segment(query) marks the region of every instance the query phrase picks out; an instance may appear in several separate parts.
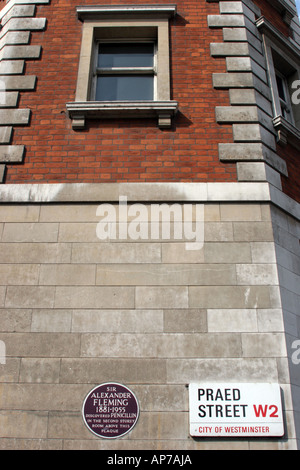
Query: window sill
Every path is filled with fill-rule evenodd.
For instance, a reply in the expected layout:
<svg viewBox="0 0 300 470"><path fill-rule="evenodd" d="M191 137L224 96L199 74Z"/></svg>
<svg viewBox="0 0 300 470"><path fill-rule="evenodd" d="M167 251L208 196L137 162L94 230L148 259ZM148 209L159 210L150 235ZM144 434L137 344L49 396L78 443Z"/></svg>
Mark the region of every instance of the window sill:
<svg viewBox="0 0 300 470"><path fill-rule="evenodd" d="M178 103L175 101L114 101L115 102L107 101L90 101L86 102L71 102L66 105L69 116L72 120L72 125L73 129L84 129L86 119L109 119L132 118L158 118L158 127L163 128L169 128L172 124L172 120L178 109Z"/></svg>
<svg viewBox="0 0 300 470"><path fill-rule="evenodd" d="M273 119L273 125L277 132L278 138L278 143L284 146L289 143L299 149L300 139L300 130L290 123L285 119L281 116L278 116Z"/></svg>

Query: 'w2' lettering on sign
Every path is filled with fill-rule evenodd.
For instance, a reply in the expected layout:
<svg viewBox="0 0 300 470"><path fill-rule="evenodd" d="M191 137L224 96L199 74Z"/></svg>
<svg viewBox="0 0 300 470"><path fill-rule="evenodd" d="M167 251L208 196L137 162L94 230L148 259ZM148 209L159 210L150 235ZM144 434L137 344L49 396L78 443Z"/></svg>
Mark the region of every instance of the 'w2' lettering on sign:
<svg viewBox="0 0 300 470"><path fill-rule="evenodd" d="M260 417L260 416L264 418L267 416L268 410L269 412L269 417L272 418L277 418L278 416L278 407L275 405L257 405L259 406L253 405L254 409L254 412L256 417Z"/></svg>

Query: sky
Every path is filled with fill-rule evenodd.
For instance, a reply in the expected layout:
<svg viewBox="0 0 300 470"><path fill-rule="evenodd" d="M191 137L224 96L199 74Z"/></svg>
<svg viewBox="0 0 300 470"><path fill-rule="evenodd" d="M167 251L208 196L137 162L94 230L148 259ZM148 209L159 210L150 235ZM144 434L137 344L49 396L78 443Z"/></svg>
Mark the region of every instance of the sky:
<svg viewBox="0 0 300 470"><path fill-rule="evenodd" d="M300 0L296 0L296 3L299 15L300 15Z"/></svg>

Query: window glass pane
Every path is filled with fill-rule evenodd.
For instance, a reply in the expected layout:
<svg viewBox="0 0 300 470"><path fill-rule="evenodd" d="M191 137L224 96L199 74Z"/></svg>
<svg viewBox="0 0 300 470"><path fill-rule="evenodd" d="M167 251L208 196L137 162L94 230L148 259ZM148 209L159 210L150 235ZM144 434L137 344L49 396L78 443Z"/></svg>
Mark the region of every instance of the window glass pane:
<svg viewBox="0 0 300 470"><path fill-rule="evenodd" d="M153 100L153 76L141 75L105 75L103 76L99 76L97 80L96 101L114 101L118 100L122 101L131 100L131 101L138 100Z"/></svg>
<svg viewBox="0 0 300 470"><path fill-rule="evenodd" d="M279 97L284 101L286 100L284 88L284 82L282 78L278 75L276 75L277 86L278 90Z"/></svg>
<svg viewBox="0 0 300 470"><path fill-rule="evenodd" d="M124 43L110 44L106 44L99 44L98 67L110 68L111 67L153 67L154 46L151 43L147 44Z"/></svg>

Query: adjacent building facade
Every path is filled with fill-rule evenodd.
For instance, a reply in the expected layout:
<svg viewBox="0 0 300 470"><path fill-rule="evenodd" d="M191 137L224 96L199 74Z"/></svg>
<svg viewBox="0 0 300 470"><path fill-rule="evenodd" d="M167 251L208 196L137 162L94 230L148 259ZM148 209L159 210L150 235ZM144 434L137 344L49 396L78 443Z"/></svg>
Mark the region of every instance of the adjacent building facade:
<svg viewBox="0 0 300 470"><path fill-rule="evenodd" d="M300 254L299 250L300 226L300 28L294 0L252 0L230 1L203 0L149 1L10 0L1 2L0 61L0 241L0 449L108 449L125 450L298 449L300 440ZM216 385L231 407L238 398L238 384L275 384L281 388L283 435L269 435L267 431L248 431L240 409L227 408L228 426L234 426L233 434L219 436L200 433L211 421L201 421L203 408L198 409L197 435L189 428L194 405L189 398L190 384L199 384L199 391ZM82 407L87 394L100 384L120 384L131 389L140 407L136 426L121 435L96 436L86 424ZM268 428L274 403L261 401L261 427ZM114 418L127 420L125 408ZM225 409L216 409L215 425ZM102 430L104 416L97 416Z"/></svg>

